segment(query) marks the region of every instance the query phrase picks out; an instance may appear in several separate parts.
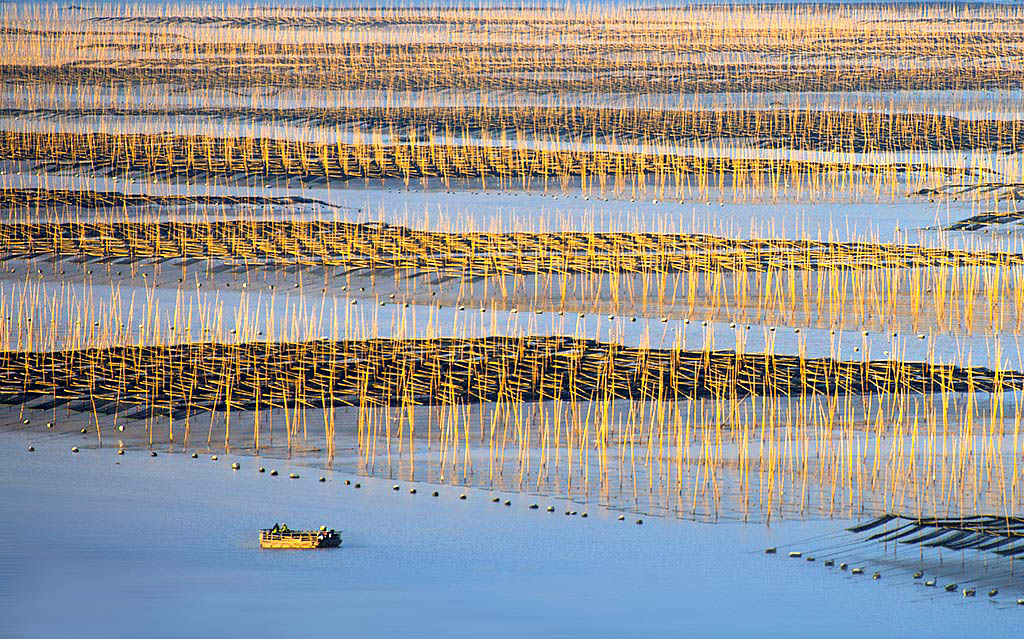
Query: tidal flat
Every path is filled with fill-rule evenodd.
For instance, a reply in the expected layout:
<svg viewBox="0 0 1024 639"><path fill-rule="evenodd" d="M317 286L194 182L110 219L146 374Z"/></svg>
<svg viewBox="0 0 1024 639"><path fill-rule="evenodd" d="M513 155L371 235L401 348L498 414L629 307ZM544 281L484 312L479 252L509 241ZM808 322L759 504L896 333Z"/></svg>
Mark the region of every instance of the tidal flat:
<svg viewBox="0 0 1024 639"><path fill-rule="evenodd" d="M1009 636L1024 612L1024 432L1024 235L1023 8L1010 3L598 3L396 3L305 6L171 3L0 6L0 479L0 599L11 636L297 636L336 631L384 636L659 636L689 632L712 636L890 636L920 629L934 636ZM259 531L284 521L293 527L341 529L340 549L261 549Z"/></svg>
<svg viewBox="0 0 1024 639"><path fill-rule="evenodd" d="M895 560L865 547L847 549L834 556L887 573L880 582L821 564L763 554L764 547L814 548L820 541L791 546L801 540L833 535L850 520L797 519L754 525L730 521L711 524L654 517L618 519L620 511L527 493L461 488L318 470L297 461L266 461L242 455L221 455L217 461L185 455L92 449L73 454L65 441L41 442L22 433L4 433L0 450L2 483L0 550L5 632L13 636L201 637L323 633L339 626L361 634L433 636L647 636L694 632L718 636L890 636L894 617L934 636L961 636L982 625L988 636L1013 636L1020 610L1012 601L978 602L926 588L909 575L919 565L916 550L903 550ZM272 520L313 527L324 521L340 527L344 542L336 552L260 551L255 531ZM258 464L280 471L277 478L257 471ZM946 573L959 570L959 558L947 561Z"/></svg>

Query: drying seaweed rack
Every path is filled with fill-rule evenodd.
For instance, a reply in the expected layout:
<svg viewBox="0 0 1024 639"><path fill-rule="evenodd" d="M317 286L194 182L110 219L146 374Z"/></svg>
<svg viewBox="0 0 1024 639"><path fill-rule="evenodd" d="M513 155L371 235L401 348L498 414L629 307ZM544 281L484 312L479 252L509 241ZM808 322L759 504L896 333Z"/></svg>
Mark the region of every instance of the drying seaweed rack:
<svg viewBox="0 0 1024 639"><path fill-rule="evenodd" d="M1024 518L987 515L968 516L956 518L922 518L888 514L865 523L846 529L852 533L859 534L885 526L885 530L872 533L864 541L893 542L918 545L924 548L942 548L952 550L970 550L989 551L1001 556L1010 557L1024 555Z"/></svg>

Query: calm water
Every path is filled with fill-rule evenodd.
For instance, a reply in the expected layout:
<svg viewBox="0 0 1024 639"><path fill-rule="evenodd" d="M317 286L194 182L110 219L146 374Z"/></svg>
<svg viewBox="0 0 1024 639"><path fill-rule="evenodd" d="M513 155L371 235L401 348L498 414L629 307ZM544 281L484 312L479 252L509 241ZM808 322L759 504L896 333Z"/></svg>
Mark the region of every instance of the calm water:
<svg viewBox="0 0 1024 639"><path fill-rule="evenodd" d="M889 571L881 582L826 570L822 565L763 555L763 548L834 532L846 522L825 521L760 524L703 524L646 518L642 526L616 520L617 512L510 493L511 508L490 502L491 492L468 490L465 502L458 499L459 490L419 485L416 496L381 479L329 474L327 484L316 483L317 471L274 462L280 477L256 473L257 460L241 457L242 470L230 471L231 458L193 460L183 455L114 454L114 450L85 450L73 456L63 442L48 441L29 454L25 434L0 434L0 602L3 637L195 637L348 635L353 636L647 636L692 632L712 636L903 636L910 631L928 636L1016 636L1024 611L1005 596L998 602L940 594L913 584L908 571ZM260 551L255 530L276 521L309 527L324 522L344 530L341 550L318 552ZM565 509L589 510L587 519L563 516ZM342 483L347 477L364 485L358 490ZM303 476L295 482L285 478L292 470Z"/></svg>

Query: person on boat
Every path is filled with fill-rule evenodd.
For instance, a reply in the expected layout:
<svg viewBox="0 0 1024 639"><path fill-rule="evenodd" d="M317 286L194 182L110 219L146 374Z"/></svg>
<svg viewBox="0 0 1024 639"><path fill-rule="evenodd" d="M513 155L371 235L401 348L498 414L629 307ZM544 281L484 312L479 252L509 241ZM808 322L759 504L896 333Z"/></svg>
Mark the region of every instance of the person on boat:
<svg viewBox="0 0 1024 639"><path fill-rule="evenodd" d="M276 533L280 532L280 526L276 521L271 531L272 533Z"/></svg>
<svg viewBox="0 0 1024 639"><path fill-rule="evenodd" d="M284 533L288 533L289 529L286 524L282 523L280 526L280 528L279 532Z"/></svg>

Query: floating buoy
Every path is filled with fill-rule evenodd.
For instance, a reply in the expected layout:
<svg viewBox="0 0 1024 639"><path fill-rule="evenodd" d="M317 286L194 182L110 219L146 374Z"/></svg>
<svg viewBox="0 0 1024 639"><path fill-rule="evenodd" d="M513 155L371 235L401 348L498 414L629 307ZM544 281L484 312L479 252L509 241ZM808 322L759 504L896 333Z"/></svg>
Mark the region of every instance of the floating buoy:
<svg viewBox="0 0 1024 639"><path fill-rule="evenodd" d="M643 524L643 520L641 519L637 519L635 523L637 525L641 525Z"/></svg>
<svg viewBox="0 0 1024 639"><path fill-rule="evenodd" d="M433 491L435 492L432 492L432 497L439 497L439 493L437 491Z"/></svg>
<svg viewBox="0 0 1024 639"><path fill-rule="evenodd" d="M989 598L997 596L999 592L999 590L994 588L995 589L991 589L988 593Z"/></svg>
<svg viewBox="0 0 1024 639"><path fill-rule="evenodd" d="M864 572L862 568L854 568L851 570L851 574L856 575L862 575Z"/></svg>
<svg viewBox="0 0 1024 639"><path fill-rule="evenodd" d="M234 470L239 470L240 468L240 464L236 462L235 462L231 464L231 468Z"/></svg>
<svg viewBox="0 0 1024 639"><path fill-rule="evenodd" d="M811 556L806 557L806 559L807 562L813 562L815 561L815 557Z"/></svg>
<svg viewBox="0 0 1024 639"><path fill-rule="evenodd" d="M51 422L47 422L46 424L46 428L51 429L53 428L53 423Z"/></svg>
<svg viewBox="0 0 1024 639"><path fill-rule="evenodd" d="M800 551L792 551L787 555L791 558L798 558L802 557L802 552Z"/></svg>
<svg viewBox="0 0 1024 639"><path fill-rule="evenodd" d="M949 583L951 584L948 584L944 587L945 591L950 592L955 592L958 588L958 584L954 583Z"/></svg>
<svg viewBox="0 0 1024 639"><path fill-rule="evenodd" d="M218 460L218 456L216 455L211 455L211 461L216 461Z"/></svg>
<svg viewBox="0 0 1024 639"><path fill-rule="evenodd" d="M777 552L777 548L775 547L765 548L765 554L776 554Z"/></svg>
<svg viewBox="0 0 1024 639"><path fill-rule="evenodd" d="M840 563L839 568L844 571L848 569L848 564L844 562L842 563Z"/></svg>
<svg viewBox="0 0 1024 639"><path fill-rule="evenodd" d="M71 448L71 452L74 453L78 453L79 451L78 447L74 446Z"/></svg>
<svg viewBox="0 0 1024 639"><path fill-rule="evenodd" d="M1018 598L1016 602L1018 606L1019 605L1024 605L1024 598Z"/></svg>
<svg viewBox="0 0 1024 639"><path fill-rule="evenodd" d="M264 473L265 472L265 468L261 466L261 467L258 468L258 472L260 473Z"/></svg>
<svg viewBox="0 0 1024 639"><path fill-rule="evenodd" d="M354 486L354 488L358 489L361 488L361 484L359 483L355 483Z"/></svg>
<svg viewBox="0 0 1024 639"><path fill-rule="evenodd" d="M932 579L933 580L929 580L925 581L924 585L927 587L935 587L936 585L936 580Z"/></svg>
<svg viewBox="0 0 1024 639"><path fill-rule="evenodd" d="M417 492L418 491L414 488L411 488L409 491L410 494L416 494Z"/></svg>
<svg viewBox="0 0 1024 639"><path fill-rule="evenodd" d="M974 597L976 593L976 591L973 587L968 589L964 589L963 592L963 596L966 597Z"/></svg>
<svg viewBox="0 0 1024 639"><path fill-rule="evenodd" d="M270 472L270 475L273 476L277 476L278 474L278 472L274 469L273 468Z"/></svg>
<svg viewBox="0 0 1024 639"><path fill-rule="evenodd" d="M320 475L320 479L317 480L318 482L323 483L323 482L327 481L327 478L322 475Z"/></svg>
<svg viewBox="0 0 1024 639"><path fill-rule="evenodd" d="M464 500L468 497L464 494L460 494L459 498L460 500Z"/></svg>
<svg viewBox="0 0 1024 639"><path fill-rule="evenodd" d="M81 428L80 431L81 434L86 434L87 432L87 428Z"/></svg>
<svg viewBox="0 0 1024 639"><path fill-rule="evenodd" d="M836 564L834 564L834 560L828 559L830 560L826 560L823 562L825 567L832 567Z"/></svg>
<svg viewBox="0 0 1024 639"><path fill-rule="evenodd" d="M36 449L32 446L29 446L28 448L28 452L34 452L35 450Z"/></svg>
<svg viewBox="0 0 1024 639"><path fill-rule="evenodd" d="M192 453L191 456L191 458L196 459L198 458L198 454L196 453Z"/></svg>
<svg viewBox="0 0 1024 639"><path fill-rule="evenodd" d="M546 508L547 512L554 512L554 507L550 505Z"/></svg>
<svg viewBox="0 0 1024 639"><path fill-rule="evenodd" d="M151 451L150 454L151 457L157 457L157 452L155 451Z"/></svg>
<svg viewBox="0 0 1024 639"><path fill-rule="evenodd" d="M120 455L124 455L124 449L122 448L118 448L117 450L117 454Z"/></svg>
<svg viewBox="0 0 1024 639"><path fill-rule="evenodd" d="M507 507L511 506L511 501L509 500L505 500L503 503L503 505Z"/></svg>
<svg viewBox="0 0 1024 639"><path fill-rule="evenodd" d="M290 473L289 476L290 479L298 479L299 477L300 476L296 473Z"/></svg>
<svg viewBox="0 0 1024 639"><path fill-rule="evenodd" d="M913 574L913 578L916 579L920 579L923 577L923 573L921 572L916 572Z"/></svg>
<svg viewBox="0 0 1024 639"><path fill-rule="evenodd" d="M626 516L624 515L619 515L619 521L626 521Z"/></svg>
<svg viewBox="0 0 1024 639"><path fill-rule="evenodd" d="M565 516L569 516L571 513L571 511L567 510L564 513Z"/></svg>
<svg viewBox="0 0 1024 639"><path fill-rule="evenodd" d="M875 580L880 580L881 578L881 573L879 572L874 572L872 576L872 579Z"/></svg>
<svg viewBox="0 0 1024 639"><path fill-rule="evenodd" d="M529 505L529 509L538 509L538 504L534 503Z"/></svg>
<svg viewBox="0 0 1024 639"><path fill-rule="evenodd" d="M394 491L398 491L400 489L399 485L393 485L393 489Z"/></svg>
<svg viewBox="0 0 1024 639"><path fill-rule="evenodd" d="M497 503L501 500L497 497L494 497L491 499L492 503Z"/></svg>
<svg viewBox="0 0 1024 639"><path fill-rule="evenodd" d="M582 518L587 518L588 516L589 515L585 512L584 512L579 516Z"/></svg>
<svg viewBox="0 0 1024 639"><path fill-rule="evenodd" d="M350 485L351 481L347 479L345 480L344 481L344 485Z"/></svg>

